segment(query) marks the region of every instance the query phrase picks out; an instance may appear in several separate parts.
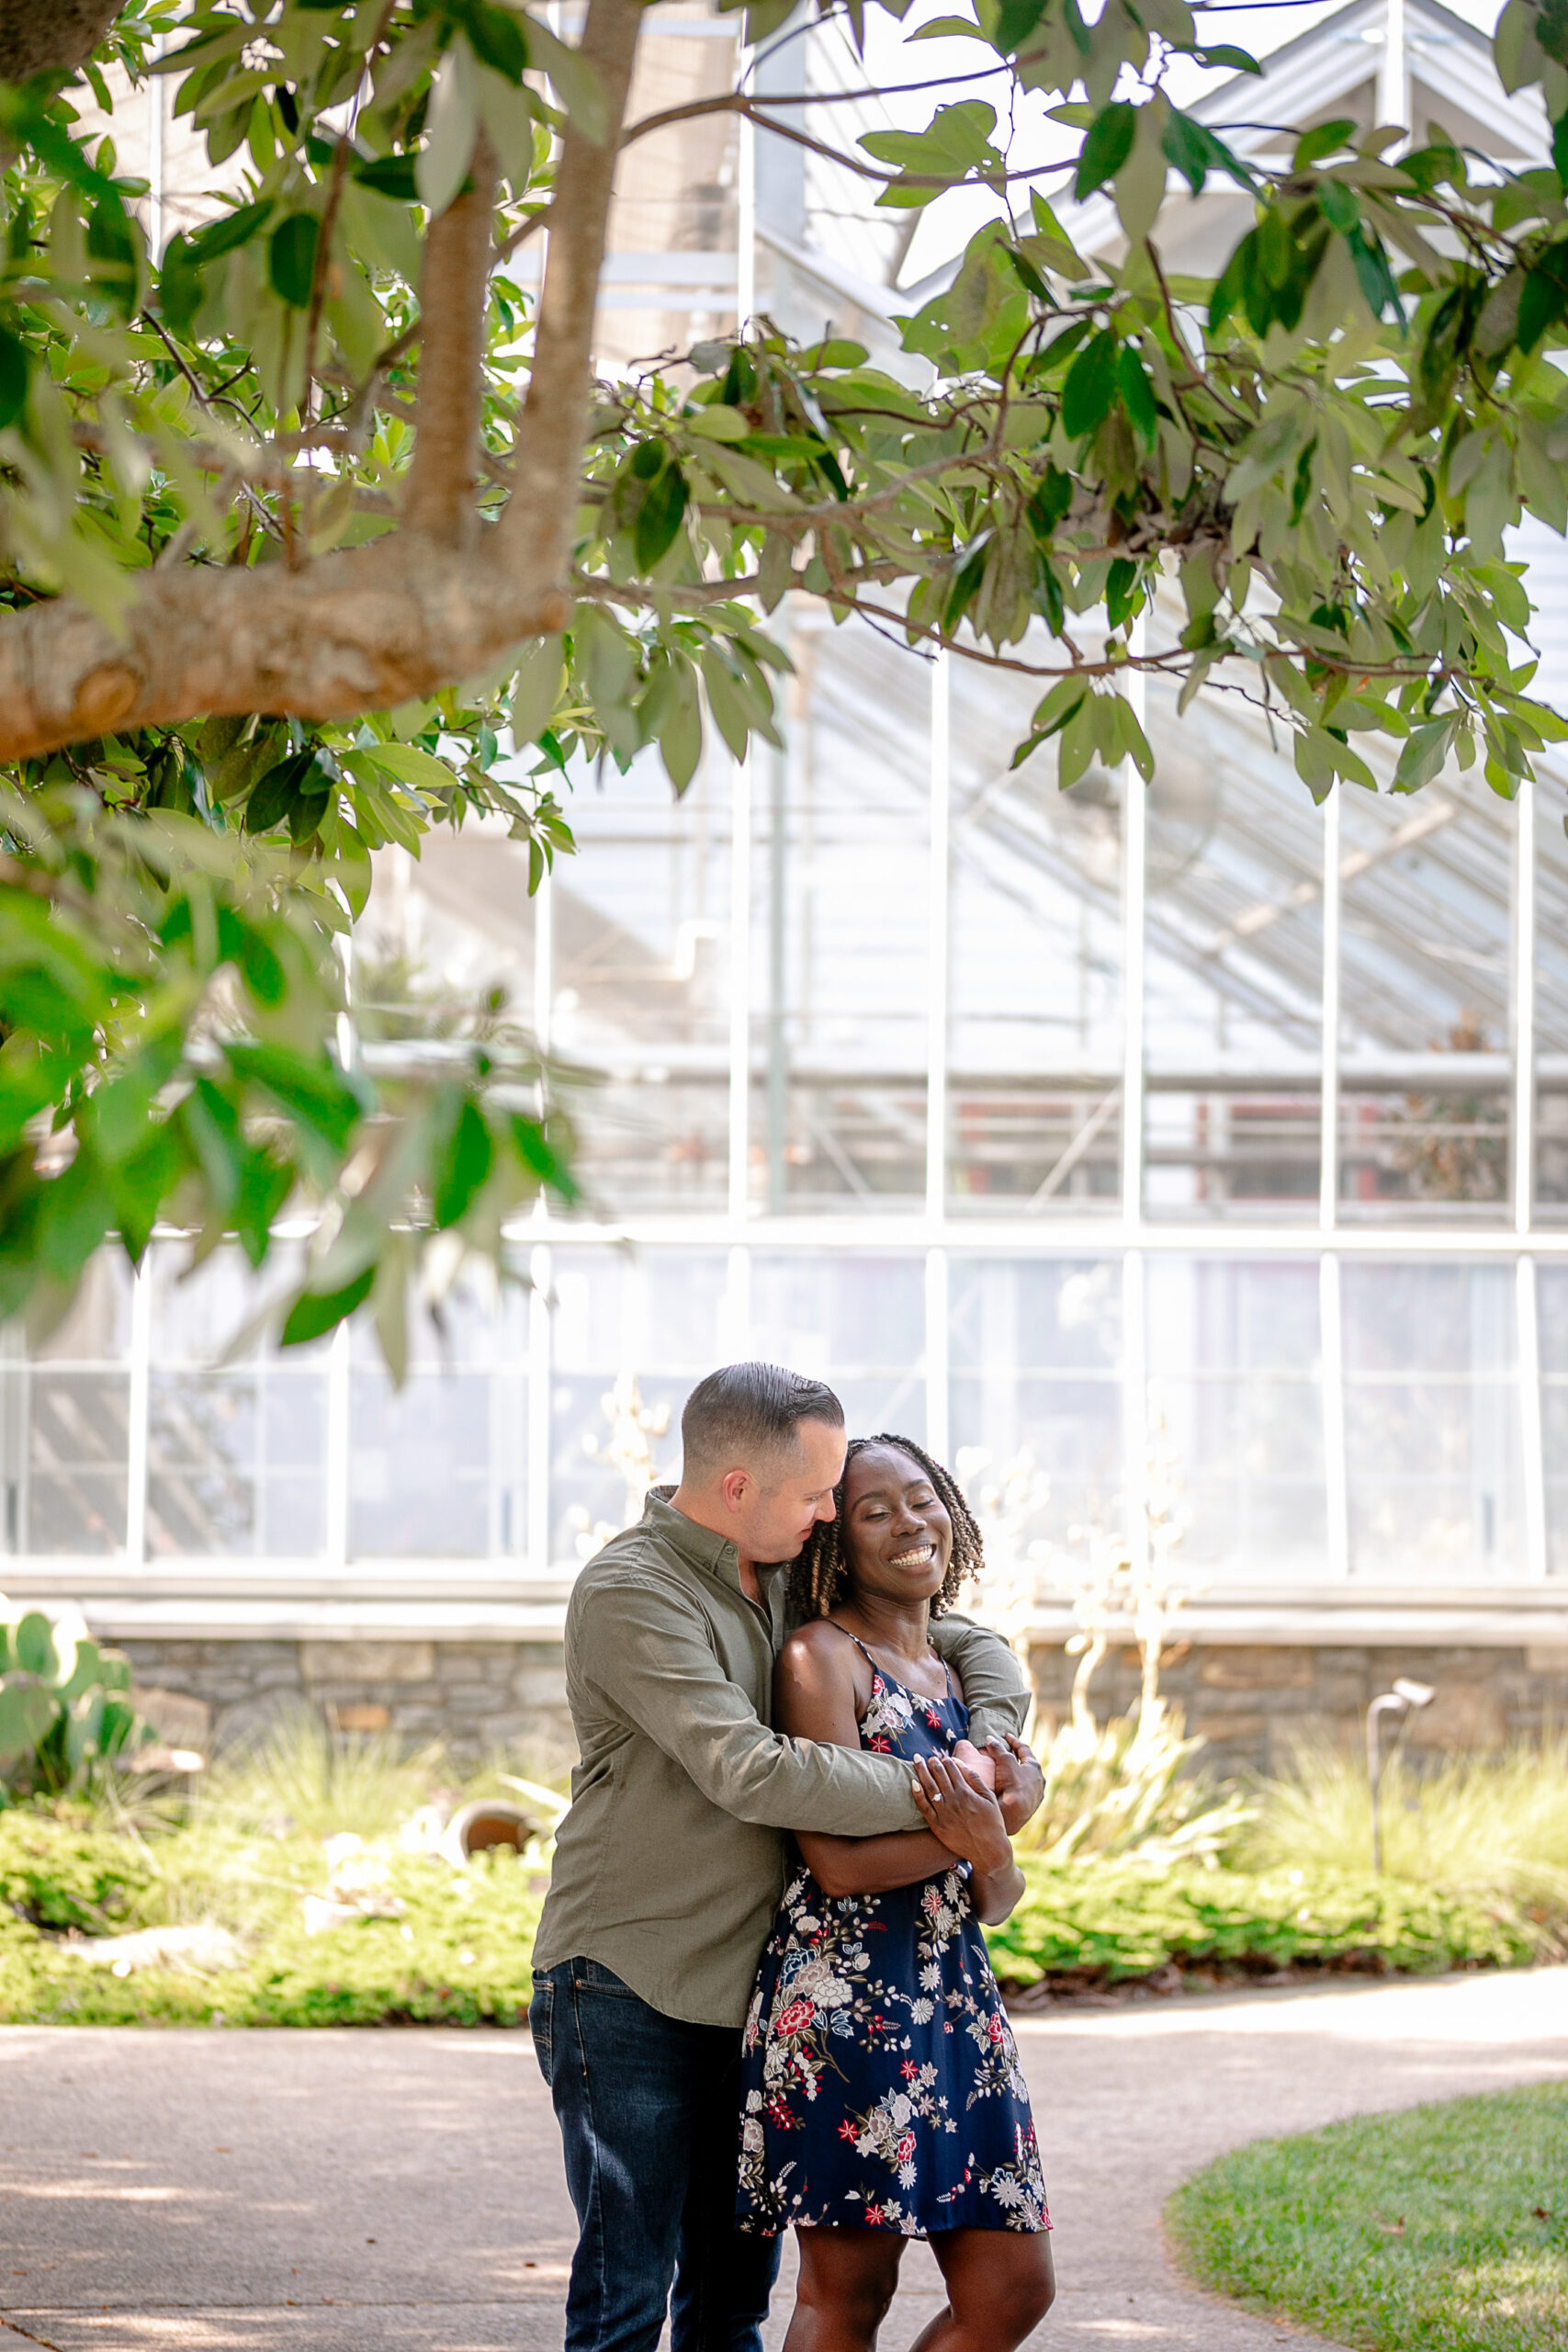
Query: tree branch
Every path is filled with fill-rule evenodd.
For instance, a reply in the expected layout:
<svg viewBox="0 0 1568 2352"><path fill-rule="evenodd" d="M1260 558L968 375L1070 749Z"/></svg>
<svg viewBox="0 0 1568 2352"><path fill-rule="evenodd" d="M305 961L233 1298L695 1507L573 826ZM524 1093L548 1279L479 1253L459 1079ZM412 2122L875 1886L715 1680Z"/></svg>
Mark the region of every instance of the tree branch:
<svg viewBox="0 0 1568 2352"><path fill-rule="evenodd" d="M421 271L421 358L418 390L418 426L404 508L408 529L453 548L471 543L478 525L474 499L482 413L484 338L498 164L487 137L481 131L470 164L470 186L430 223Z"/></svg>
<svg viewBox="0 0 1568 2352"><path fill-rule="evenodd" d="M557 573L494 561L494 535L472 551L457 551L402 531L291 571L281 562L224 569L207 566L141 574L118 631L69 598L44 602L0 618L0 762L21 760L117 729L175 723L195 716L273 712L322 720L389 707L484 670L524 638L560 629L567 609Z"/></svg>
<svg viewBox="0 0 1568 2352"><path fill-rule="evenodd" d="M84 63L104 39L124 5L124 0L0 0L0 80L16 83L45 70L73 70Z"/></svg>
<svg viewBox="0 0 1568 2352"><path fill-rule="evenodd" d="M564 578L576 514L580 464L587 433L592 386L594 321L619 138L644 11L636 0L591 0L580 52L597 75L607 114L604 143L597 146L570 119L565 131L550 209L551 223L536 329L534 363L518 431L515 488L496 531L501 558L534 577ZM547 625L551 633L564 627L569 608L563 587L558 621Z"/></svg>

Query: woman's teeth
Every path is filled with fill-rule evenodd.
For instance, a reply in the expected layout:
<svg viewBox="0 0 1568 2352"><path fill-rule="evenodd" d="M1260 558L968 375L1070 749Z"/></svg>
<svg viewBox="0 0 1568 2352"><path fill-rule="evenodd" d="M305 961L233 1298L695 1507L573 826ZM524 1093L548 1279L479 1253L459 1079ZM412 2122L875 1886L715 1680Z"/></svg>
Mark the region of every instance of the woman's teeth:
<svg viewBox="0 0 1568 2352"><path fill-rule="evenodd" d="M895 1556L890 1564L896 1566L916 1566L925 1565L934 1556L935 1545L928 1543Z"/></svg>

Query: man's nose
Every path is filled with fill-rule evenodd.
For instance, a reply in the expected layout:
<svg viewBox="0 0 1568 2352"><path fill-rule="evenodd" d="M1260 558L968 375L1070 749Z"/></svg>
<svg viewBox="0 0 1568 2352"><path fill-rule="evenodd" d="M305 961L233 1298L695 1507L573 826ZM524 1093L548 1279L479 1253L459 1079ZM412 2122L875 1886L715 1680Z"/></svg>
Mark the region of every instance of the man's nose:
<svg viewBox="0 0 1568 2352"><path fill-rule="evenodd" d="M836 1517L836 1507L832 1495L829 1494L818 1502L814 1516L816 1521L831 1522Z"/></svg>

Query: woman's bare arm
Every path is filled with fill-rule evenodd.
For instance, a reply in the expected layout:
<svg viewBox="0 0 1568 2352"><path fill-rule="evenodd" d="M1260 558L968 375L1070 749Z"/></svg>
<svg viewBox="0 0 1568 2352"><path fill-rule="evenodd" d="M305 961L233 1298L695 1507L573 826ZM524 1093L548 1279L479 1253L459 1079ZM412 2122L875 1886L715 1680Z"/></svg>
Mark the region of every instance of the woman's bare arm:
<svg viewBox="0 0 1568 2352"><path fill-rule="evenodd" d="M916 1764L916 1802L942 1843L971 1862L970 1899L976 1916L987 1926L1006 1920L1026 1890L996 1797L950 1757L919 1758Z"/></svg>
<svg viewBox="0 0 1568 2352"><path fill-rule="evenodd" d="M857 1686L865 1669L860 1654L840 1631L820 1622L802 1627L786 1644L774 1670L774 1728L783 1734L859 1749L859 1718L864 1701ZM919 1883L953 1866L955 1855L929 1831L898 1832L859 1839L796 1829L795 1838L805 1861L825 1893L831 1896L880 1893Z"/></svg>

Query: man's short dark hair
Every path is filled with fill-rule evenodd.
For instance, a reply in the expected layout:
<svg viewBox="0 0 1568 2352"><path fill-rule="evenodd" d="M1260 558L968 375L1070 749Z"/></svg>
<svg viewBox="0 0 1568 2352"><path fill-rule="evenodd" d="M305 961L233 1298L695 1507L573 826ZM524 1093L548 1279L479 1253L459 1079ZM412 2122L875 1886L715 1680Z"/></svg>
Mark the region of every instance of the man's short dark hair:
<svg viewBox="0 0 1568 2352"><path fill-rule="evenodd" d="M825 1383L769 1363L750 1362L726 1366L705 1376L690 1394L682 1417L682 1476L710 1476L794 1447L802 1421L816 1420L841 1429L845 1414L838 1397Z"/></svg>

